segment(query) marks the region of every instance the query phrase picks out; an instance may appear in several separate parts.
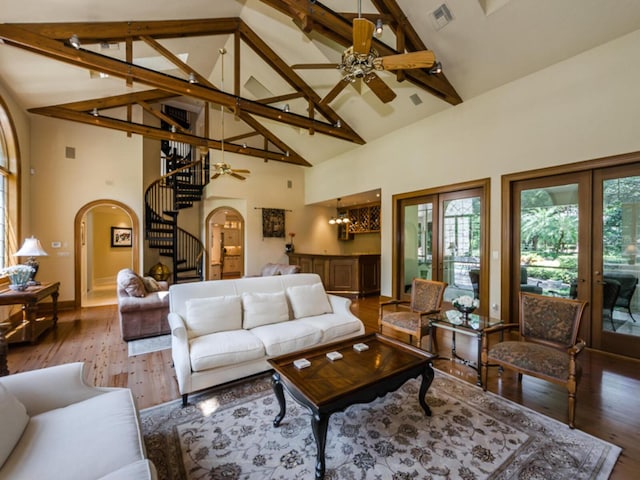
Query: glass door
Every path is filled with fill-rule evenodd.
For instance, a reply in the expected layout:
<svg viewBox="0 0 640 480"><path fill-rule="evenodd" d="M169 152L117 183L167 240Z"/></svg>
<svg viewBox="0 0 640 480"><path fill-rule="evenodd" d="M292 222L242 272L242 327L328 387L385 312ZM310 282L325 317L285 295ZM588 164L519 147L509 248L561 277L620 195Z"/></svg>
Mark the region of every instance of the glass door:
<svg viewBox="0 0 640 480"><path fill-rule="evenodd" d="M403 198L395 197L397 242L394 246L397 260L395 271L395 290L397 296L409 298L413 277L443 281L449 283L443 298L447 302L461 295L468 295L480 299L479 313L488 314L488 272L481 271L487 256L482 247L486 244L483 234L486 229L486 208L484 199L485 185L484 180L479 187L461 188L413 195L409 194ZM486 289L481 287L487 283Z"/></svg>
<svg viewBox="0 0 640 480"><path fill-rule="evenodd" d="M637 292L638 279L640 275L639 249L640 245L640 166L635 167L619 167L597 170L594 175L594 251L593 296L594 306L602 315L594 316L593 331L593 346L606 351L640 358L640 296Z"/></svg>
<svg viewBox="0 0 640 480"><path fill-rule="evenodd" d="M581 173L569 175L559 175L515 182L513 195L514 229L512 239L513 245L509 267L510 285L510 310L512 319L518 318L519 304L519 292L525 292L590 301L590 278L589 274L590 256L590 173ZM581 326L581 336L587 340L590 329L587 310Z"/></svg>

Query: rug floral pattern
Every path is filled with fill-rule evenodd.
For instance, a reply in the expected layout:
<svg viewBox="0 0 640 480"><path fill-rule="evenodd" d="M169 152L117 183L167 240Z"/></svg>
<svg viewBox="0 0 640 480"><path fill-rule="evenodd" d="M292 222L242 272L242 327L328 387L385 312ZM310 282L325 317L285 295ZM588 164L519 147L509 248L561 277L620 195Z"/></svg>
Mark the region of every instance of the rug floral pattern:
<svg viewBox="0 0 640 480"><path fill-rule="evenodd" d="M470 480L491 478L552 479L607 478L619 453L619 448L602 441L441 373L438 373L426 397L433 414L426 417L417 400L419 380L411 380L398 390L368 404L356 405L331 416L327 438L325 478L333 480L400 479L456 479ZM161 479L314 479L316 447L310 426L310 413L287 396L287 413L277 429L271 423L280 409L267 376L230 388L194 397L194 404L182 409L178 401L142 411L141 415L149 456L156 465Z"/></svg>

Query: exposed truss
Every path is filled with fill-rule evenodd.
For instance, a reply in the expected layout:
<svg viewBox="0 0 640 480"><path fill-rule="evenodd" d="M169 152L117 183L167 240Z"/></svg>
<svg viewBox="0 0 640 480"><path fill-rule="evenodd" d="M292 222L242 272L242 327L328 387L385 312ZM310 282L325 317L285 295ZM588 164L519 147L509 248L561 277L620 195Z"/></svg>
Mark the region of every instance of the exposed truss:
<svg viewBox="0 0 640 480"><path fill-rule="evenodd" d="M306 166L311 164L263 125L259 119L266 119L359 144L366 143L330 105L347 83L339 84L322 99L296 72L294 66L290 66L239 18L137 22L38 23L0 24L0 38L7 44L62 62L123 79L128 86L138 83L152 89L140 92L30 109L32 113L118 130L151 138L178 141L212 149L221 149L222 140L227 151L255 157ZM223 92L157 41L174 38L234 34L236 58L233 93ZM202 102L205 114L205 132L209 131L209 104L221 105L246 124L251 131L226 139L214 139L189 133L154 107L154 103L178 97L189 97ZM319 3L306 0L261 1L292 17L305 32L316 31L347 47L352 40L351 23L354 14L337 14ZM240 41L249 47L286 81L293 91L271 98L251 100L239 96ZM394 0L372 0L383 19L396 33L398 51L425 50L424 46ZM421 70L397 71L398 80L406 79L421 88L452 104L460 103L461 99L443 75L430 75ZM136 65L133 60L135 42L141 42L155 50L185 74L193 76L195 83ZM67 40L74 34L81 38L83 46L100 43L125 43L126 59L122 60L81 48L73 48ZM171 132L152 126L133 122L132 107L137 107L176 127ZM302 97L309 103L307 116L285 111L270 105ZM263 149L232 142L255 136L263 136ZM102 112L112 108L126 108L127 119L111 118ZM374 46L381 54L390 55L398 52L374 39Z"/></svg>

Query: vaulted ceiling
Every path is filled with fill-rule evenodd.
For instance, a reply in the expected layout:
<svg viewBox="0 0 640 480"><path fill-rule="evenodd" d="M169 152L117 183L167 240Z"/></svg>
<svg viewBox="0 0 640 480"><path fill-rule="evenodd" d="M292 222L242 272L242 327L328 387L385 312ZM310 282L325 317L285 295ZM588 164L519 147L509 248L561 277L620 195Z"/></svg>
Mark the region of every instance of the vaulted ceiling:
<svg viewBox="0 0 640 480"><path fill-rule="evenodd" d="M0 0L5 23L0 24L0 79L25 109L33 113L114 129L151 138L170 138L207 148L220 149L224 132L224 151L309 167L417 120L453 107L486 91L637 29L640 24L640 1L624 0L604 3L597 0L446 0L451 19L442 19L441 0L364 0L358 13L358 1L270 0L159 0L143 6L137 2L81 0L19 2ZM380 18L386 28L380 38L372 38L372 45L381 56L430 49L444 68L441 74L422 68L377 72L367 81L346 82L337 66L344 50L352 44L352 20L359 15L374 22ZM203 114L200 132L210 131L211 135L189 133L162 113L157 103L169 103ZM161 119L175 124L174 132L163 131L156 126ZM74 34L82 44L78 50L69 43Z"/></svg>

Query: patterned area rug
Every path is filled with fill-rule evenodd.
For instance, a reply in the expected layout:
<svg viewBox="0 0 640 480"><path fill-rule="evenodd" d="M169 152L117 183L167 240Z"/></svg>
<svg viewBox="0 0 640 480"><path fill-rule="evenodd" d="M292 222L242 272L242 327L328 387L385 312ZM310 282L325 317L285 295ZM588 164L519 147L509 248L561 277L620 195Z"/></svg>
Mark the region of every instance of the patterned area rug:
<svg viewBox="0 0 640 480"><path fill-rule="evenodd" d="M326 479L464 479L607 479L620 453L620 448L492 394L436 370L436 377L426 397L434 415L427 418L417 402L419 380L411 380L397 391L368 404L355 405L330 417L326 451ZM269 376L264 375L245 382L193 396L188 407L182 408L179 400L141 411L142 426L149 458L155 463L160 479L314 479L316 448L310 425L310 413L287 396L287 412L279 428L271 425L280 408L271 388Z"/></svg>
<svg viewBox="0 0 640 480"><path fill-rule="evenodd" d="M129 357L171 348L171 335L168 334L159 336L140 339L136 340L132 340L128 342L128 355Z"/></svg>

